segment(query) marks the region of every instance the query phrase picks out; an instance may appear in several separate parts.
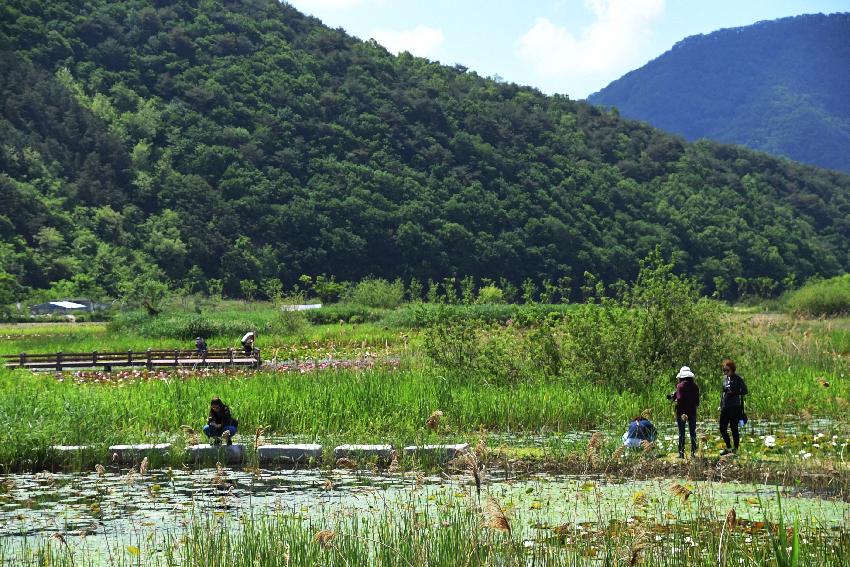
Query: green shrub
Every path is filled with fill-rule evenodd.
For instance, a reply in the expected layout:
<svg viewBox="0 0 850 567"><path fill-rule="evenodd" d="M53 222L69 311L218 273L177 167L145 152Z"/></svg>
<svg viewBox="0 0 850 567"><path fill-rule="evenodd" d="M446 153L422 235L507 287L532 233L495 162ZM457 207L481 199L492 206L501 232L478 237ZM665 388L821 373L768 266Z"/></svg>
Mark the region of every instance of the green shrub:
<svg viewBox="0 0 850 567"><path fill-rule="evenodd" d="M393 309L403 304L405 291L403 283L399 278L392 282L379 278L368 278L351 287L347 292L344 298L345 302L376 308Z"/></svg>
<svg viewBox="0 0 850 567"><path fill-rule="evenodd" d="M725 332L720 305L699 296L694 282L673 274L672 268L657 251L643 261L638 279L617 298L599 297L598 302L575 306L418 306L415 312L419 323L427 328L424 334L425 352L439 365L451 371L499 382L534 376L600 383L620 389L640 390L652 384L660 376L687 365L697 370L715 368L724 350ZM498 321L493 308L502 316L509 317Z"/></svg>
<svg viewBox="0 0 850 567"><path fill-rule="evenodd" d="M562 316L574 307L562 304L539 304L529 305L495 304L455 305L424 303L415 303L406 305L387 313L381 320L384 326L402 328L426 328L440 321L441 317L449 314L463 318L474 319L486 324L504 324L510 321L519 326L530 326L552 313Z"/></svg>
<svg viewBox="0 0 850 567"><path fill-rule="evenodd" d="M788 311L795 315L808 317L835 316L850 313L850 273L830 279L811 283L789 294L786 303Z"/></svg>
<svg viewBox="0 0 850 567"><path fill-rule="evenodd" d="M275 323L275 329L285 335L296 336L302 335L304 331L309 323L306 311L290 309L293 306L302 305L306 302L303 293L296 293L284 298L278 306L280 312Z"/></svg>
<svg viewBox="0 0 850 567"><path fill-rule="evenodd" d="M147 314L141 311L134 311L117 315L110 324L109 329L113 332L132 332L145 337L168 338L183 340L191 340L198 336L206 338L224 338L228 339L237 338L248 329L257 327L256 323L246 319L212 319L203 315L182 313L169 313L156 316Z"/></svg>
<svg viewBox="0 0 850 567"><path fill-rule="evenodd" d="M349 322L355 316L359 318L361 322L377 322L387 314L387 310L360 305L347 303L341 303L322 307L304 312L308 320L313 324L334 324L340 321Z"/></svg>
<svg viewBox="0 0 850 567"><path fill-rule="evenodd" d="M480 304L501 304L505 303L504 292L498 287L494 285L488 285L481 288L478 293L478 296L475 301Z"/></svg>

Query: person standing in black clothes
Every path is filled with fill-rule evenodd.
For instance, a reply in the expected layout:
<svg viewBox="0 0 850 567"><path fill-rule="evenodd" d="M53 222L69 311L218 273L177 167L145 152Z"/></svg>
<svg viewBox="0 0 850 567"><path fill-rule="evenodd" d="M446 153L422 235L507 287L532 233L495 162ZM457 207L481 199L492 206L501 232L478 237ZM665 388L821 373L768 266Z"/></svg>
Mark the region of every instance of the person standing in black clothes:
<svg viewBox="0 0 850 567"><path fill-rule="evenodd" d="M722 383L719 424L720 432L726 446L721 455L737 452L740 438L739 429L739 423L743 415L743 398L748 392L745 382L736 372L736 365L731 359L724 359L722 368L724 376ZM728 429L731 425L732 439L730 442Z"/></svg>

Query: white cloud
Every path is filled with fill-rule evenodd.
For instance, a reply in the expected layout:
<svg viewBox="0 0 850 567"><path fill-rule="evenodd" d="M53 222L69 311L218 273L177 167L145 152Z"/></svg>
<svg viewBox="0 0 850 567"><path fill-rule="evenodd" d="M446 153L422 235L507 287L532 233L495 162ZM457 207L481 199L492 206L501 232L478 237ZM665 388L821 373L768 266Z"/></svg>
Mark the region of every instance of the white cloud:
<svg viewBox="0 0 850 567"><path fill-rule="evenodd" d="M421 25L413 29L407 30L373 30L371 36L380 44L387 48L390 52L397 53L408 51L412 54L422 57L435 58L437 50L441 47L444 41L443 33L437 29Z"/></svg>
<svg viewBox="0 0 850 567"><path fill-rule="evenodd" d="M546 18L538 18L534 26L518 40L519 54L524 61L545 77L556 77L577 74L593 74L609 72L627 67L651 32L653 22L663 13L665 0L585 0L585 5L595 15L595 20L575 35L565 27L556 25Z"/></svg>

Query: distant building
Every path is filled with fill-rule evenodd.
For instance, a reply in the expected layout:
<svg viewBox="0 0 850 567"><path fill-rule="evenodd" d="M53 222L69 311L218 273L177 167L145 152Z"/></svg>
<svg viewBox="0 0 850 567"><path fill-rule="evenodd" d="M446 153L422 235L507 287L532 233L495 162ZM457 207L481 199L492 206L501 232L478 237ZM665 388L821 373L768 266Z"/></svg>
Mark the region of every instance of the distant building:
<svg viewBox="0 0 850 567"><path fill-rule="evenodd" d="M74 299L72 300L60 300L34 305L29 307L31 315L60 315L77 314L85 312L93 312L105 308L105 305L97 303L90 299Z"/></svg>
<svg viewBox="0 0 850 567"><path fill-rule="evenodd" d="M281 308L282 311L302 311L316 309L320 309L322 306L322 304L301 304L299 305L282 305Z"/></svg>

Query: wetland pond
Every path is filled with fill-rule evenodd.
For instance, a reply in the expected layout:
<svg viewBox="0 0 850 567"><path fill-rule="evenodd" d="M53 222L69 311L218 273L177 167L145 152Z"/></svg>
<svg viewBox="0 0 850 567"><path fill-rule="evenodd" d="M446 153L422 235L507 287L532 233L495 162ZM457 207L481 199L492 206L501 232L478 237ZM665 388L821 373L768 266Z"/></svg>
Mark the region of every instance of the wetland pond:
<svg viewBox="0 0 850 567"><path fill-rule="evenodd" d="M687 533L691 525L721 523L730 509L736 510L739 524L750 528L750 537L760 537L758 532L778 519L777 487L768 485L708 482L668 479L629 481L602 477L535 474L513 479L497 471L485 475L479 498L471 475L382 474L371 471L325 470L204 469L198 470L153 470L144 474L116 467L96 473L46 473L0 476L0 551L22 549L59 537L74 553L106 562L113 553L145 547L147 556L154 559L171 536L176 540L193 521L222 522L235 526L246 519L278 515L297 519L317 528L370 518L379 521L388 511L409 508L436 522L440 515L460 507L476 508L483 499L496 498L511 519L515 537L530 545L538 545L566 529L577 537L589 526L614 526L640 522L653 525L656 541L675 536L677 530ZM845 537L850 523L850 503L821 497L794 487L783 487L781 504L786 526L798 520L825 542Z"/></svg>

